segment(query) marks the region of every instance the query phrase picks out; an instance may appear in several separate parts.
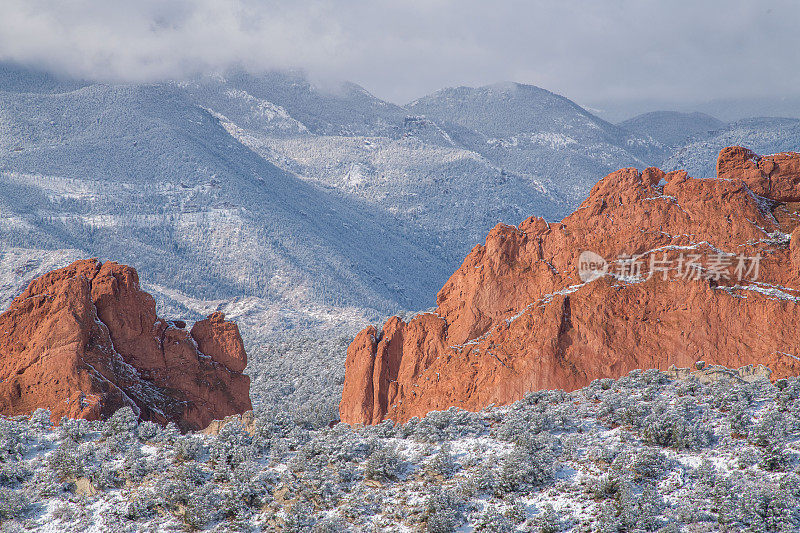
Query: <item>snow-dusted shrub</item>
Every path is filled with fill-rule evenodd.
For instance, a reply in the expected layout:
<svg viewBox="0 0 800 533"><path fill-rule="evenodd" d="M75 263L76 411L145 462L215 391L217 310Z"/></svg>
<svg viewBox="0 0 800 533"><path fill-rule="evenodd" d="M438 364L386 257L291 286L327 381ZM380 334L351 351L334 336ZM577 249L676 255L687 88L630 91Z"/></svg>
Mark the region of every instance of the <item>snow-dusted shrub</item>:
<svg viewBox="0 0 800 533"><path fill-rule="evenodd" d="M646 484L640 489L629 483L621 483L613 497L606 500L601 507L601 511L596 530L606 532L629 531L656 531L662 524L661 513L665 505L659 494L656 485Z"/></svg>
<svg viewBox="0 0 800 533"><path fill-rule="evenodd" d="M382 495L367 489L361 484L357 484L351 492L350 497L345 504L340 507L342 514L350 521L359 522L365 518L369 518L380 512L381 506Z"/></svg>
<svg viewBox="0 0 800 533"><path fill-rule="evenodd" d="M370 445L365 440L361 439L349 425L345 424L338 424L329 431L324 432L321 436L327 444L327 452L330 463L337 465L353 461L359 461L365 459L371 451Z"/></svg>
<svg viewBox="0 0 800 533"><path fill-rule="evenodd" d="M587 490L595 500L618 499L620 496L627 482L623 478L618 471L611 471L594 478L590 479L587 485Z"/></svg>
<svg viewBox="0 0 800 533"><path fill-rule="evenodd" d="M790 463L791 458L787 450L784 442L769 441L762 450L762 457L759 464L762 469L769 471L784 471Z"/></svg>
<svg viewBox="0 0 800 533"><path fill-rule="evenodd" d="M551 430L554 426L554 421L545 411L545 405L538 406L534 405L530 407L515 409L507 414L497 430L497 437L510 442L519 442L524 441L542 432Z"/></svg>
<svg viewBox="0 0 800 533"><path fill-rule="evenodd" d="M136 432L138 437L141 442L146 442L150 441L154 439L158 436L160 430L160 426L155 423L151 421L145 421L138 425Z"/></svg>
<svg viewBox="0 0 800 533"><path fill-rule="evenodd" d="M752 386L747 383L742 383L732 384L726 380L718 380L707 385L703 388L708 391L709 404L714 408L725 412L729 410L733 405L738 403L749 408L752 404L754 395Z"/></svg>
<svg viewBox="0 0 800 533"><path fill-rule="evenodd" d="M346 521L337 516L332 517L326 517L317 522L313 527L311 531L313 533L346 533L351 531Z"/></svg>
<svg viewBox="0 0 800 533"><path fill-rule="evenodd" d="M747 437L752 425L752 416L749 410L749 405L745 402L737 402L730 405L726 418L729 424L731 435L735 437Z"/></svg>
<svg viewBox="0 0 800 533"><path fill-rule="evenodd" d="M385 420L373 426L368 426L363 429L365 435L373 438L386 439L393 438L401 435L400 429L390 420Z"/></svg>
<svg viewBox="0 0 800 533"><path fill-rule="evenodd" d="M224 515L224 509L222 505L223 497L213 484L204 484L199 486L193 491L187 499L183 521L190 527L196 529L202 529L214 522L220 520Z"/></svg>
<svg viewBox="0 0 800 533"><path fill-rule="evenodd" d="M429 468L433 473L441 476L446 479L450 479L457 470L458 466L451 452L450 444L444 443L429 464Z"/></svg>
<svg viewBox="0 0 800 533"><path fill-rule="evenodd" d="M713 433L703 422L701 416L694 409L687 405L681 405L671 406L662 400L655 403L650 412L641 422L640 435L645 442L665 447L670 447L678 449L697 448L707 446L713 440Z"/></svg>
<svg viewBox="0 0 800 533"><path fill-rule="evenodd" d="M131 521L136 521L154 516L159 503L156 497L156 493L149 489L142 489L132 492L124 509L124 516Z"/></svg>
<svg viewBox="0 0 800 533"><path fill-rule="evenodd" d="M220 431L216 439L214 440L210 450L210 460L215 467L219 475L226 476L229 470L247 461L252 460L255 456L255 450L252 444L252 438L240 423L234 422L225 425Z"/></svg>
<svg viewBox="0 0 800 533"><path fill-rule="evenodd" d="M526 492L543 484L550 481L553 477L555 468L553 451L549 443L543 444L535 441L524 444L517 444L512 451L501 464L497 477L496 490L502 493L521 492Z"/></svg>
<svg viewBox="0 0 800 533"><path fill-rule="evenodd" d="M300 498L313 502L324 507L331 508L336 507L343 497L343 493L339 486L336 474L329 469L325 469L313 475L304 477L302 488L299 493Z"/></svg>
<svg viewBox="0 0 800 533"><path fill-rule="evenodd" d="M42 431L46 431L52 429L51 413L49 409L37 408L30 417L30 427L35 430Z"/></svg>
<svg viewBox="0 0 800 533"><path fill-rule="evenodd" d="M305 502L295 502L288 511L282 530L288 533L307 533L316 523L313 506L309 503Z"/></svg>
<svg viewBox="0 0 800 533"><path fill-rule="evenodd" d="M641 400L641 398L633 397L629 394L625 394L621 401L619 397L615 400L619 402L613 414L608 418L616 425L622 425L640 429L645 423L645 418L651 410L649 404Z"/></svg>
<svg viewBox="0 0 800 533"><path fill-rule="evenodd" d="M290 468L295 472L307 471L308 472L316 472L327 466L330 461L329 457L331 449L330 443L323 436L316 436L301 446L290 463Z"/></svg>
<svg viewBox="0 0 800 533"><path fill-rule="evenodd" d="M78 445L72 439L64 439L59 444L57 448L48 456L47 461L48 465L58 476L60 480L76 479L84 476L85 454L80 450Z"/></svg>
<svg viewBox="0 0 800 533"><path fill-rule="evenodd" d="M688 379L675 381L673 385L675 393L678 397L700 397L703 393L703 387L699 381L692 376Z"/></svg>
<svg viewBox="0 0 800 533"><path fill-rule="evenodd" d="M719 522L732 530L737 530L774 532L792 531L796 525L795 507L790 492L784 487L760 479L738 478L723 478L719 480L715 489L717 503L719 511Z"/></svg>
<svg viewBox="0 0 800 533"><path fill-rule="evenodd" d="M18 460L24 455L28 436L27 424L17 421L11 420L4 418L0 418L0 461L5 462Z"/></svg>
<svg viewBox="0 0 800 533"><path fill-rule="evenodd" d="M86 436L88 427L88 422L81 419L70 419L63 416L58 427L59 437L62 439L69 439L75 442L79 442Z"/></svg>
<svg viewBox="0 0 800 533"><path fill-rule="evenodd" d="M7 487L16 487L23 483L27 479L31 478L33 474L24 463L16 462L0 462L0 486Z"/></svg>
<svg viewBox="0 0 800 533"><path fill-rule="evenodd" d="M505 512L494 505L490 505L481 513L473 517L475 526L473 530L488 533L510 533L515 530L517 522L516 517L511 513Z"/></svg>
<svg viewBox="0 0 800 533"><path fill-rule="evenodd" d="M14 519L22 517L31 504L28 499L22 491L4 487L0 487L0 522L7 520Z"/></svg>
<svg viewBox="0 0 800 533"><path fill-rule="evenodd" d="M236 492L235 487L230 486L217 486L219 501L217 505L217 510L221 519L226 520L231 524L237 524L248 517L252 514L250 508L242 499L240 494Z"/></svg>
<svg viewBox="0 0 800 533"><path fill-rule="evenodd" d="M180 430L174 422L170 422L164 427L159 429L158 433L154 438L154 442L157 443L171 446L181 435Z"/></svg>
<svg viewBox="0 0 800 533"><path fill-rule="evenodd" d="M542 509L534 518L532 521L532 531L539 533L557 533L569 526L568 522L564 521L560 515L554 509L551 505L547 504Z"/></svg>
<svg viewBox="0 0 800 533"><path fill-rule="evenodd" d="M312 430L318 429L326 427L332 422L337 421L339 417L338 408L338 403L330 401L319 404L315 403L309 404L305 404L294 411L293 416L295 423L305 429Z"/></svg>
<svg viewBox="0 0 800 533"><path fill-rule="evenodd" d="M117 410L106 422L103 433L105 437L123 435L127 436L135 432L138 425L138 415L128 405Z"/></svg>
<svg viewBox="0 0 800 533"><path fill-rule="evenodd" d="M204 452L204 445L200 439L191 435L178 437L172 446L174 451L174 458L176 462L181 463L187 461L195 461L201 458Z"/></svg>
<svg viewBox="0 0 800 533"><path fill-rule="evenodd" d="M592 381L588 388L592 390L602 390L606 391L612 389L615 383L615 380L610 378L602 378L600 379L596 379Z"/></svg>
<svg viewBox="0 0 800 533"><path fill-rule="evenodd" d="M187 463L170 468L163 477L159 478L153 485L156 491L157 499L167 510L176 511L179 506L186 506L191 498L194 490L206 483L208 476L194 464Z"/></svg>
<svg viewBox="0 0 800 533"><path fill-rule="evenodd" d="M796 419L800 414L800 402L797 401L800 399L800 380L796 377L791 377L784 380L780 380L775 384L782 383L776 394L775 401L777 407L781 410L791 413Z"/></svg>
<svg viewBox="0 0 800 533"><path fill-rule="evenodd" d="M705 457L698 468L690 472L690 476L696 479L697 483L694 489L704 492L700 495L704 497L706 496L705 492L711 490L716 484L718 476L716 468L712 462Z"/></svg>
<svg viewBox="0 0 800 533"><path fill-rule="evenodd" d="M619 502L622 522L629 530L644 531L656 531L663 521L660 517L665 504L659 493L657 486L653 484L645 484L641 490L635 492L631 485L626 486L621 495Z"/></svg>
<svg viewBox="0 0 800 533"><path fill-rule="evenodd" d="M273 472L263 470L257 462L251 461L247 461L234 468L231 477L230 482L233 493L247 506L253 508L258 508L263 505L268 493L273 489L277 481L277 477Z"/></svg>
<svg viewBox="0 0 800 533"><path fill-rule="evenodd" d="M635 481L646 479L659 479L669 468L669 462L666 456L660 451L647 448L645 448L631 453L631 457L627 465L634 477Z"/></svg>
<svg viewBox="0 0 800 533"><path fill-rule="evenodd" d="M412 436L416 439L425 442L441 442L445 440L451 440L463 437L481 435L485 430L485 424L479 413L475 413L454 407L444 411L433 411L421 419L414 418L402 427L398 428L400 433L406 436Z"/></svg>
<svg viewBox="0 0 800 533"><path fill-rule="evenodd" d="M513 406L505 416L496 431L498 438L512 442L522 441L542 432L554 430L568 431L576 427L575 412L574 406L568 400L568 396L562 391L540 391L528 393L523 400Z"/></svg>
<svg viewBox="0 0 800 533"><path fill-rule="evenodd" d="M615 384L615 388L622 389L627 389L640 390L652 385L661 385L669 382L669 378L658 370L652 369L644 370L636 369L631 371L626 375L616 380Z"/></svg>
<svg viewBox="0 0 800 533"><path fill-rule="evenodd" d="M86 476L88 477L94 487L101 490L113 488L121 486L123 481L117 466L109 461L92 457L93 461L89 462L85 469Z"/></svg>
<svg viewBox="0 0 800 533"><path fill-rule="evenodd" d="M588 459L592 462L610 465L621 451L617 445L594 445L589 447L587 454Z"/></svg>
<svg viewBox="0 0 800 533"><path fill-rule="evenodd" d="M431 492L426 501L426 509L425 513L426 523L426 530L433 533L449 533L455 531L463 521L463 513L465 509L464 503L454 492L438 487L434 487Z"/></svg>
<svg viewBox="0 0 800 533"><path fill-rule="evenodd" d="M465 476L459 478L457 489L463 497L468 498L481 494L490 494L494 493L497 484L494 470L488 463L483 463L467 471Z"/></svg>
<svg viewBox="0 0 800 533"><path fill-rule="evenodd" d="M399 479L403 470L403 461L395 446L386 444L377 444L364 465L364 471L366 479L372 479L382 481L394 481Z"/></svg>
<svg viewBox="0 0 800 533"><path fill-rule="evenodd" d="M261 409L255 416L252 432L252 443L254 450L262 454L280 454L307 441L307 431L300 430L289 413L276 409Z"/></svg>
<svg viewBox="0 0 800 533"><path fill-rule="evenodd" d="M139 483L150 473L151 469L144 455L139 447L132 447L126 451L122 467L121 474L125 480L131 483Z"/></svg>
<svg viewBox="0 0 800 533"><path fill-rule="evenodd" d="M772 444L782 443L786 441L787 435L791 432L792 426L791 422L787 418L787 413L774 408L767 408L761 415L760 419L752 427L747 435L749 441L758 446L766 446Z"/></svg>

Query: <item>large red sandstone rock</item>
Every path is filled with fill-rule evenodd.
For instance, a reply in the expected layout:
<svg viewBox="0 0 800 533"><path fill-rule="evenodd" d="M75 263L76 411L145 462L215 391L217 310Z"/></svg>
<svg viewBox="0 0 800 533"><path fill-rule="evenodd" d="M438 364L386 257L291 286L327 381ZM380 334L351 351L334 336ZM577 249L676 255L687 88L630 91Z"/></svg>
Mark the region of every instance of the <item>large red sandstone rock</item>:
<svg viewBox="0 0 800 533"><path fill-rule="evenodd" d="M380 334L373 326L362 331L348 349L344 389L339 411L342 422L372 425L388 418L397 422L454 406L472 410L516 401L530 391L544 388L574 390L598 378L623 376L633 369L686 367L698 360L733 367L759 362L772 368L774 378L800 373L800 346L795 339L800 326L800 227L796 201L800 200L800 154L789 153L760 157L741 147L723 149L718 161L718 180L692 179L685 172L621 169L598 182L579 209L559 223L550 224L539 218L530 218L517 227L498 224L489 234L484 245L476 246L438 294L436 312L419 315L407 323L395 317L386 322ZM578 274L578 258L582 251L592 251L610 261L608 273L585 283ZM637 256L638 273L625 267L624 255ZM703 270L687 269L690 259L702 264ZM760 255L759 272L746 272ZM678 276L677 268L695 275ZM662 273L657 267L666 265L672 270ZM736 271L742 256L744 269Z"/></svg>
<svg viewBox="0 0 800 533"><path fill-rule="evenodd" d="M133 268L111 262L101 263L93 259L80 261L35 279L0 317L0 413L7 415L27 414L39 407L50 409L55 422L63 416L90 419L104 418L123 406L130 406L144 420L176 423L182 430L201 429L214 420L251 409L248 376L241 374L246 364L246 356L238 328L218 313L196 324L191 333L157 316L153 297L140 289L138 275Z"/></svg>

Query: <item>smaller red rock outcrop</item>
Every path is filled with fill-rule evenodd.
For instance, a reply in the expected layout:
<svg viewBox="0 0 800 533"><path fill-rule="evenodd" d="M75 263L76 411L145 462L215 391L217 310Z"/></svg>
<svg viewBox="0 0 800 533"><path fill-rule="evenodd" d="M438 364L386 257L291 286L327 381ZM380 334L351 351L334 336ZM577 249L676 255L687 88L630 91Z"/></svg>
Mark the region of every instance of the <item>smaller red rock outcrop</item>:
<svg viewBox="0 0 800 533"><path fill-rule="evenodd" d="M153 297L140 289L138 275L134 268L112 262L101 263L93 259L76 262L35 279L0 317L0 413L7 415L27 414L37 408L49 408L55 422L62 417L103 419L124 406L130 406L142 419L162 423L175 422L182 431L203 429L212 421L250 410L249 378L242 373L246 365L246 354L237 326L216 313L196 324L189 333L181 321L167 321L157 316Z"/></svg>
<svg viewBox="0 0 800 533"><path fill-rule="evenodd" d="M196 322L191 331L191 335L197 343L200 351L234 372L243 372L247 363L247 358L238 327L235 323L226 321L223 313L215 312L206 319Z"/></svg>
<svg viewBox="0 0 800 533"><path fill-rule="evenodd" d="M760 196L781 202L800 202L800 160L795 153L783 153L762 157L745 148L736 146L725 148L720 152L717 162L717 175L726 179L739 179L746 183L751 190Z"/></svg>
<svg viewBox="0 0 800 533"><path fill-rule="evenodd" d="M666 173L656 168L619 170L598 181L580 208L557 224L533 216L516 227L500 224L490 231L484 244L475 247L437 295L437 308L405 322L394 316L379 331L370 326L357 335L347 352L340 419L349 424L374 424L388 419L398 422L454 406L472 410L516 401L536 389L579 389L597 378L619 377L635 369L689 367L697 361L736 368L751 364L769 366L773 379L800 374L800 350L795 339L800 328L800 153L784 153L761 157L742 147L729 147L719 153L717 179L693 179L684 170ZM586 276L585 265L596 275Z"/></svg>

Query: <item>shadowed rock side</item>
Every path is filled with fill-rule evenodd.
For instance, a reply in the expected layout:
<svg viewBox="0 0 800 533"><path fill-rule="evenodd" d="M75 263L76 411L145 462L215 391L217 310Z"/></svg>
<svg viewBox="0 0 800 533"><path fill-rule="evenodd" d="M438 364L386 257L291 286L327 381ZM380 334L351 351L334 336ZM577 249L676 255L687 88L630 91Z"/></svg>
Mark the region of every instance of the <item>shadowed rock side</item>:
<svg viewBox="0 0 800 533"><path fill-rule="evenodd" d="M373 326L361 331L348 350L340 417L345 423L372 424L388 419L401 422L452 406L473 410L514 401L535 389L577 389L597 378L622 376L634 369L687 367L699 360L730 367L761 363L773 369L772 379L800 373L800 348L795 337L800 326L800 226L800 154L788 153L759 157L745 148L731 147L720 152L717 179L693 179L681 171L665 173L655 168L618 170L598 182L580 207L560 223L549 224L540 218L530 218L518 226L497 225L483 244L475 247L437 295L437 311L418 315L407 323L395 317L387 321L380 333ZM578 259L582 251L593 251L609 261L607 273L585 283L579 274Z"/></svg>
<svg viewBox="0 0 800 533"><path fill-rule="evenodd" d="M123 406L129 406L143 419L161 423L174 422L184 431L204 428L213 420L251 409L248 376L242 374L246 364L246 354L237 326L218 313L196 323L190 334L181 321L167 321L157 316L153 297L141 290L135 269L112 262L101 263L93 259L79 261L35 279L0 317L0 412L5 415L27 414L38 408L50 408L54 422L63 417L98 419L107 417Z"/></svg>

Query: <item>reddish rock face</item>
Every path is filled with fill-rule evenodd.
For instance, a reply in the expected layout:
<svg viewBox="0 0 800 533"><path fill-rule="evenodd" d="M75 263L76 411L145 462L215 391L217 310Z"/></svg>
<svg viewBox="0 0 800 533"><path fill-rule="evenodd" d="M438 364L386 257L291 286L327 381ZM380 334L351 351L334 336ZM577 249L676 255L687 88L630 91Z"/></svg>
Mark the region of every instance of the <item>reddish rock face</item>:
<svg viewBox="0 0 800 533"><path fill-rule="evenodd" d="M623 169L600 180L580 208L556 225L531 217L518 227L499 225L488 234L485 245L476 246L438 294L436 312L419 315L407 323L392 317L380 333L371 327L361 332L348 349L344 390L339 410L343 423L372 424L388 419L398 422L454 406L472 410L519 400L529 391L545 388L575 390L598 378L623 376L633 369L687 367L699 360L736 368L753 362L770 366L774 379L800 373L800 350L795 337L800 325L800 203L800 154L789 153L763 157L735 146L720 152L717 180L694 179L681 172ZM581 276L579 260L589 250L609 262L595 264L594 276Z"/></svg>
<svg viewBox="0 0 800 533"><path fill-rule="evenodd" d="M140 289L138 275L133 268L111 262L101 263L93 259L78 262L35 279L0 317L0 412L5 415L27 414L38 408L50 408L54 422L63 416L90 419L106 418L122 406L130 406L143 419L163 423L173 421L184 431L204 428L213 420L250 410L249 378L241 373L246 365L246 356L238 328L218 313L196 324L191 333L157 316L153 297Z"/></svg>
<svg viewBox="0 0 800 533"><path fill-rule="evenodd" d="M191 331L191 335L197 343L200 351L234 372L243 373L247 363L247 357L238 327L235 323L226 321L223 313L215 312L206 319L196 322Z"/></svg>

